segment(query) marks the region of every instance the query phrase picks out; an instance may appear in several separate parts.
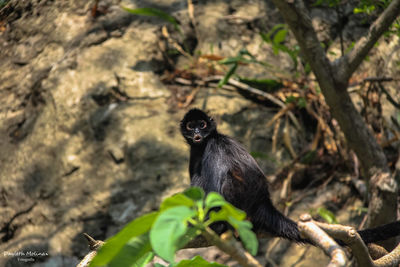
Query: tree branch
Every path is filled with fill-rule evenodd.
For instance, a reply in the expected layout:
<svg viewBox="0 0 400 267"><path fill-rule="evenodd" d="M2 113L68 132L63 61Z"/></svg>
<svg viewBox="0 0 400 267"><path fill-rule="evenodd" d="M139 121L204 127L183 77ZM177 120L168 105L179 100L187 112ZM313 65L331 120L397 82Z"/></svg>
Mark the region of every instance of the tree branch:
<svg viewBox="0 0 400 267"><path fill-rule="evenodd" d="M245 267L263 267L257 260L241 247L237 241L232 238L232 236L228 236L224 238L220 238L214 231L207 227L204 232L202 230L202 235L211 243L218 247L222 251L228 254L240 264Z"/></svg>
<svg viewBox="0 0 400 267"><path fill-rule="evenodd" d="M387 8L383 12L374 22L369 29L367 35L358 40L353 48L349 53L335 61L335 69L337 73L339 80L346 81L350 78L353 73L361 63L368 53L370 51L381 36L388 28L400 14L400 0L393 0Z"/></svg>
<svg viewBox="0 0 400 267"><path fill-rule="evenodd" d="M386 157L381 146L377 142L372 132L368 127L354 105L347 91L348 81L346 77L350 77L351 73L346 75L342 74L338 75L338 71L345 72L346 70L339 70L338 63L332 64L327 58L314 31L309 13L302 0L272 0L275 5L278 9L295 36L300 47L307 61L310 65L319 83L321 90L333 116L338 122L349 144L351 149L353 149L360 161L363 173L368 179L378 181L378 183L370 183L370 196L368 220L369 227L379 225L396 220L397 202L397 197L394 193L397 189L397 183L391 175L387 163ZM390 19L394 20L394 15L399 9L398 4L400 0L395 0L387 9L392 11L385 11L375 26L371 27L370 42L384 31L384 27L388 27ZM357 53L353 52L352 56L348 61L352 68L356 67ZM371 46L367 41L368 45L358 45L358 47L365 47L362 51ZM346 63L339 64L344 68Z"/></svg>
<svg viewBox="0 0 400 267"><path fill-rule="evenodd" d="M388 254L374 261L375 266L379 267L394 266L398 266L400 263L400 244L398 244L396 248Z"/></svg>
<svg viewBox="0 0 400 267"><path fill-rule="evenodd" d="M352 227L336 224L329 224L313 221L309 214L303 214L300 218L298 225L301 233L312 241L328 255L331 257L331 263L327 266L345 266L347 259L343 249L332 239L332 237L336 239L341 240L348 246L350 247L353 255L355 256L358 266L369 267L381 267L398 266L400 262L400 244L391 252L387 254L383 248L375 247L374 250L379 250L378 254L385 254L376 260L372 260L367 247L361 237L358 233L357 230Z"/></svg>
<svg viewBox="0 0 400 267"><path fill-rule="evenodd" d="M326 255L330 256L331 260L328 266L331 267L342 267L347 266L348 260L344 251L332 238L315 224L312 220L310 214L303 214L300 218L298 225L301 234L310 239L315 245L319 247L324 251Z"/></svg>
<svg viewBox="0 0 400 267"><path fill-rule="evenodd" d="M314 221L314 223L328 234L334 238L341 240L347 245L351 248L353 254L357 260L359 266L368 267L374 267L373 261L368 251L367 247L358 233L353 227L335 224L328 224Z"/></svg>
<svg viewBox="0 0 400 267"><path fill-rule="evenodd" d="M104 243L103 241L93 239L91 236L85 233L82 235L84 235L88 242L90 250L91 250L79 263L76 267L88 267L95 256L96 256L97 252L101 247Z"/></svg>
<svg viewBox="0 0 400 267"><path fill-rule="evenodd" d="M320 43L314 30L309 12L302 1L296 0L271 0L279 10L281 14L295 36L303 54L310 65L321 87L326 87L322 84L329 83L334 84L334 77L331 70L331 63L326 56L325 52ZM326 99L327 98L333 95L325 95Z"/></svg>

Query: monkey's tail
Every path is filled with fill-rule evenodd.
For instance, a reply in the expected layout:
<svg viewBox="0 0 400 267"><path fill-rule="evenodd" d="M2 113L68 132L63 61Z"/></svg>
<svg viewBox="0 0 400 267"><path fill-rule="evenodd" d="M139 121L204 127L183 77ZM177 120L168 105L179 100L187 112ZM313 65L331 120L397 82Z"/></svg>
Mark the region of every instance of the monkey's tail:
<svg viewBox="0 0 400 267"><path fill-rule="evenodd" d="M301 238L297 223L293 221L289 218L285 216L273 207L274 211L267 218L269 219L264 222L264 229L273 234L277 236L291 240L296 242L303 243L313 244L310 240ZM376 227L358 231L365 244L386 240L400 235L400 220L380 226ZM340 244L344 244L342 241L338 240L336 241Z"/></svg>
<svg viewBox="0 0 400 267"><path fill-rule="evenodd" d="M293 221L289 218L285 216L281 213L278 210L275 215L277 219L275 221L278 223L275 227L277 236L294 241L301 243L311 243L308 239L301 238L299 229L297 223Z"/></svg>
<svg viewBox="0 0 400 267"><path fill-rule="evenodd" d="M400 221L396 221L391 223L390 223L380 226L363 230L358 231L358 232L365 243L374 243L374 242L386 240L393 237L400 235Z"/></svg>
<svg viewBox="0 0 400 267"><path fill-rule="evenodd" d="M285 216L274 207L271 204L270 208L261 207L257 213L259 218L252 218L252 221L254 221L255 231L260 230L265 231L273 235L287 239L293 241L301 243L313 243L307 239L301 238L297 223L293 221L289 218Z"/></svg>

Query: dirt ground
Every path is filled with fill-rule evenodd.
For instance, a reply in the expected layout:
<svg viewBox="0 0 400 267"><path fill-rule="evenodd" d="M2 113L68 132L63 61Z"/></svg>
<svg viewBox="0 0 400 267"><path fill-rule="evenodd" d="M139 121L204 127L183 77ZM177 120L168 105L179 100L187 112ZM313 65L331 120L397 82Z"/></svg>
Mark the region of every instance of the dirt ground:
<svg viewBox="0 0 400 267"><path fill-rule="evenodd" d="M132 15L122 10L119 6L157 8L174 15L180 22L185 35L193 40L193 48L206 54L233 56L244 47L261 59L289 71L293 66L288 55L275 55L271 47L261 41L259 32L268 30L281 21L278 13L268 1L255 0L213 1L198 1L195 5L196 26L191 28L187 8L187 1L161 0L101 0L94 11L94 1L11 0L0 11L0 257L0 266L75 266L89 250L82 233L86 232L97 239L104 240L119 231L127 222L140 215L158 208L161 199L189 186L188 148L179 132L178 123L188 108L205 106L213 114L222 132L233 136L245 145L250 151L271 151L273 129L264 127L277 111L276 107L259 104L235 91L200 88L193 102L185 108L178 105L179 94L191 90L182 85L178 88L162 84L160 75L170 66L163 53L162 19ZM280 266L322 266L328 260L318 249L292 244L283 240L262 240L258 257L262 263L273 262ZM333 209L345 206L354 210L362 204L352 186L340 181L348 174L342 173L316 195L305 195L302 201L288 210L289 216L296 219L301 212L311 210L331 202ZM395 77L400 70L393 67L400 54L398 39L386 41L376 49L372 62L378 62ZM267 175L273 175L277 168L291 157L280 140L275 160L257 159ZM201 254L207 259L235 266L234 262L214 248L179 251L180 258ZM358 223L363 218L358 213L336 210L340 222ZM258 77L271 77L265 71L250 67L241 70L243 74ZM292 132L291 137L298 149L307 143L308 137ZM363 33L363 28L350 23L351 37L355 38ZM184 57L176 57L174 64L184 68L188 62ZM323 14L316 11L317 26L325 23ZM273 193L278 198L280 188L272 187ZM389 117L394 111L387 107L386 113Z"/></svg>

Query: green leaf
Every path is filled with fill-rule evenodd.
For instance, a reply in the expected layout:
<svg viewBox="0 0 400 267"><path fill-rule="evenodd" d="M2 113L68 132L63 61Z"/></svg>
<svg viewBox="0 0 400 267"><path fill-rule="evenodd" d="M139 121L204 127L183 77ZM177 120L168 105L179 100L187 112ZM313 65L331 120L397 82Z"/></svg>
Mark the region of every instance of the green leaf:
<svg viewBox="0 0 400 267"><path fill-rule="evenodd" d="M205 202L205 206L206 212L211 209L216 207L220 207L226 205L227 203L223 197L219 194L215 192L210 192L207 196Z"/></svg>
<svg viewBox="0 0 400 267"><path fill-rule="evenodd" d="M178 249L183 248L186 244L197 236L201 234L201 232L200 230L193 227L188 227L188 228L185 234L181 237L177 243L177 245Z"/></svg>
<svg viewBox="0 0 400 267"><path fill-rule="evenodd" d="M318 6L322 5L323 1L324 0L318 0L311 6Z"/></svg>
<svg viewBox="0 0 400 267"><path fill-rule="evenodd" d="M218 87L221 87L227 83L230 78L235 72L238 66L238 65L236 62L235 64L231 66L231 67L227 73L223 78L218 84Z"/></svg>
<svg viewBox="0 0 400 267"><path fill-rule="evenodd" d="M325 208L321 207L317 209L317 213L327 222L331 224L333 223L337 224L338 222L334 214L330 211Z"/></svg>
<svg viewBox="0 0 400 267"><path fill-rule="evenodd" d="M292 103L297 101L297 97L296 97L292 95L288 95L285 100L285 104L287 104Z"/></svg>
<svg viewBox="0 0 400 267"><path fill-rule="evenodd" d="M180 206L193 207L195 203L194 201L183 193L179 193L167 198L161 203L160 207L160 211L163 211L173 207Z"/></svg>
<svg viewBox="0 0 400 267"><path fill-rule="evenodd" d="M219 211L211 211L210 214L210 222L225 221L229 221L230 216L231 217L237 220L244 220L246 217L246 213L236 208L232 205L226 202L221 208Z"/></svg>
<svg viewBox="0 0 400 267"><path fill-rule="evenodd" d="M243 243L245 248L253 255L256 255L258 250L258 242L257 238L255 234L251 229L252 229L252 224L248 221L240 221L232 217L229 217L228 222L238 231L240 238Z"/></svg>
<svg viewBox="0 0 400 267"><path fill-rule="evenodd" d="M230 58L226 58L218 61L219 64L227 65L239 63L240 62L242 58L240 57L228 57Z"/></svg>
<svg viewBox="0 0 400 267"><path fill-rule="evenodd" d="M138 260L136 262L134 266L135 267L143 267L147 266L148 263L153 260L155 254L151 251L147 253L142 257Z"/></svg>
<svg viewBox="0 0 400 267"><path fill-rule="evenodd" d="M254 79L242 77L241 78L240 76L239 81L249 85L249 86L265 91L269 92L274 91L283 87L283 84L280 82L276 80L272 79Z"/></svg>
<svg viewBox="0 0 400 267"><path fill-rule="evenodd" d="M178 30L180 30L178 21L172 16L167 13L164 12L164 11L154 8L141 8L131 9L126 7L122 7L122 9L132 14L138 15L151 16L157 17L166 21L174 25L174 27Z"/></svg>
<svg viewBox="0 0 400 267"><path fill-rule="evenodd" d="M140 236L132 238L129 242L125 244L125 245L109 264L110 267L128 266L135 267L143 267L150 261L151 261L154 255L152 252L152 250L149 238L149 234L146 233Z"/></svg>
<svg viewBox="0 0 400 267"><path fill-rule="evenodd" d="M305 108L307 105L306 99L303 97L299 97L297 100L297 106L301 108Z"/></svg>
<svg viewBox="0 0 400 267"><path fill-rule="evenodd" d="M397 115L397 121L400 125L400 112L398 112Z"/></svg>
<svg viewBox="0 0 400 267"><path fill-rule="evenodd" d="M308 151L302 158L301 156L300 162L304 164L311 164L317 156L317 151L315 150L312 150Z"/></svg>
<svg viewBox="0 0 400 267"><path fill-rule="evenodd" d="M287 34L288 30L284 28L280 30L274 35L273 42L276 44L280 44L285 41Z"/></svg>
<svg viewBox="0 0 400 267"><path fill-rule="evenodd" d="M247 50L245 49L241 49L238 53L238 55L234 57L231 57L223 59L218 61L219 64L230 65L230 64L247 63L256 63L261 64L261 62L257 61L255 57Z"/></svg>
<svg viewBox="0 0 400 267"><path fill-rule="evenodd" d="M260 37L262 38L264 42L269 43L271 42L269 35L265 33L260 33Z"/></svg>
<svg viewBox="0 0 400 267"><path fill-rule="evenodd" d="M174 262L174 255L180 244L180 238L185 235L187 228L187 220L195 215L195 211L185 206L178 206L166 210L159 215L156 220L150 232L150 241L154 251L162 258L170 262Z"/></svg>
<svg viewBox="0 0 400 267"><path fill-rule="evenodd" d="M251 151L250 154L252 157L266 160L276 163L278 163L276 159L272 156L271 156L267 153L262 152L258 151Z"/></svg>
<svg viewBox="0 0 400 267"><path fill-rule="evenodd" d="M274 44L272 46L274 55L278 55L279 53L280 47L278 45Z"/></svg>
<svg viewBox="0 0 400 267"><path fill-rule="evenodd" d="M140 217L131 222L126 226L118 233L114 236L107 240L105 244L101 248L93 260L90 266L101 266L106 265L115 257L128 241L135 237L136 237L148 232L159 213L157 212L153 212L148 214L147 214Z"/></svg>
<svg viewBox="0 0 400 267"><path fill-rule="evenodd" d="M310 63L306 63L304 67L305 72L307 75L311 73L312 70L310 65L308 64Z"/></svg>
<svg viewBox="0 0 400 267"><path fill-rule="evenodd" d="M181 261L176 265L173 267L226 267L226 265L218 264L220 263L211 262L211 263L205 260L201 257L199 256L195 256L195 257L189 260L183 260Z"/></svg>
<svg viewBox="0 0 400 267"><path fill-rule="evenodd" d="M187 189L182 193L186 196L196 201L201 200L203 199L205 194L203 190L199 187L191 187Z"/></svg>

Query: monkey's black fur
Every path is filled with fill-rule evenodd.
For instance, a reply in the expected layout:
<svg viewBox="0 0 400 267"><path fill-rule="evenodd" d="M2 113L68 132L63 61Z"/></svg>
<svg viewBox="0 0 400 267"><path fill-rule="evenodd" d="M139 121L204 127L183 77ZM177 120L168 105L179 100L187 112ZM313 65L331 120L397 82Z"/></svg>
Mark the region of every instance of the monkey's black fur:
<svg viewBox="0 0 400 267"><path fill-rule="evenodd" d="M205 113L198 109L192 109L183 118L180 125L182 135L190 146L190 160L189 169L191 180L191 185L201 187L207 193L212 191L220 193L227 201L246 212L255 232L268 232L276 236L299 242L310 242L301 238L297 224L277 210L272 204L268 188L268 183L262 171L252 156L247 152L243 146L228 136L218 133L215 122ZM358 232L366 243L374 242L387 239L400 234L400 222L396 222L376 228L363 230Z"/></svg>

